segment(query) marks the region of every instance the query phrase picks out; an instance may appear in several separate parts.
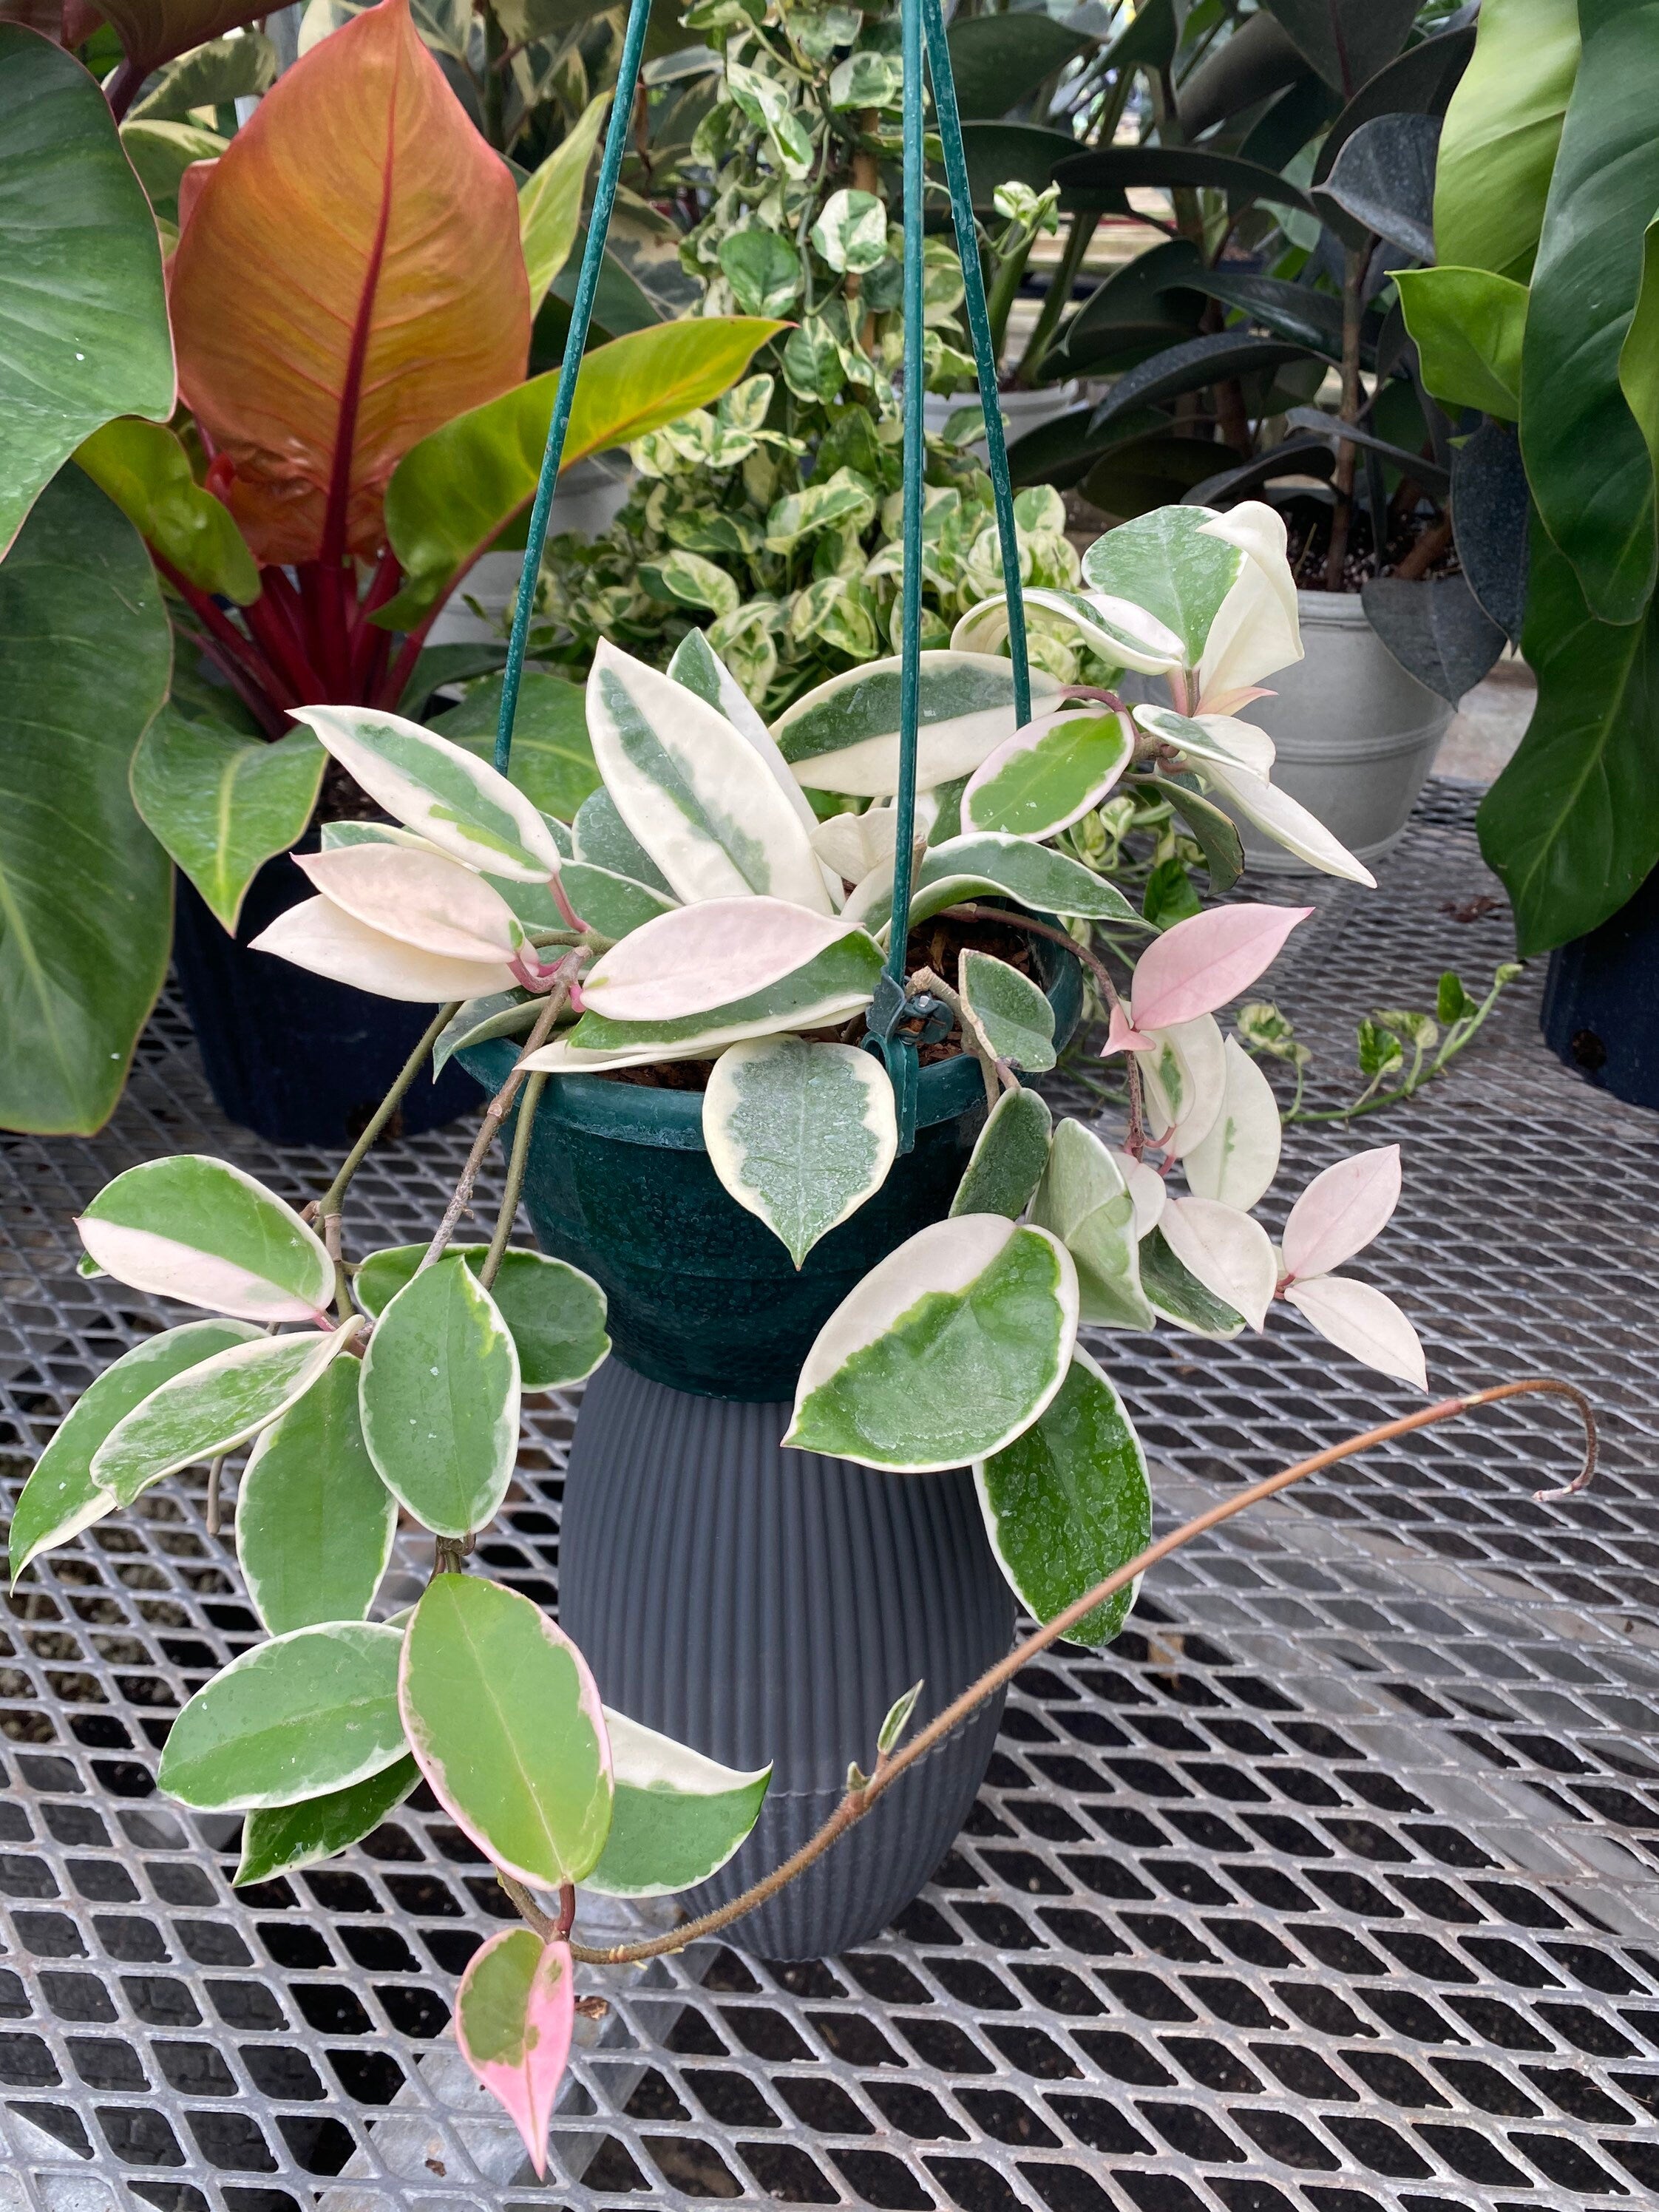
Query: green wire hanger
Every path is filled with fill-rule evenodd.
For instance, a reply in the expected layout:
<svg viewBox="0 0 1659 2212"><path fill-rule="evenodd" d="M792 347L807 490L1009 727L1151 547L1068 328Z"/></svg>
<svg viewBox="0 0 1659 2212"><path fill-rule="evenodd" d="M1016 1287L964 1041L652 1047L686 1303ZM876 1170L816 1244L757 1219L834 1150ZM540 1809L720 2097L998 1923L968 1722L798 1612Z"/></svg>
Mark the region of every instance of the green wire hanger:
<svg viewBox="0 0 1659 2212"><path fill-rule="evenodd" d="M868 1017L866 1046L882 1058L896 1092L901 1152L914 1148L920 1070L916 1040L901 1024L919 1024L934 1010L908 997L905 959L913 873L920 698L921 533L926 455L924 433L924 41L932 78L978 380L1006 595L1017 727L1030 720L1029 665L1012 495L998 393L997 372L957 106L940 0L901 0L903 159L903 492L899 787L896 797L895 867L889 952ZM497 771L507 774L535 588L632 113L651 0L632 0L606 139L534 503L506 662L495 756Z"/></svg>

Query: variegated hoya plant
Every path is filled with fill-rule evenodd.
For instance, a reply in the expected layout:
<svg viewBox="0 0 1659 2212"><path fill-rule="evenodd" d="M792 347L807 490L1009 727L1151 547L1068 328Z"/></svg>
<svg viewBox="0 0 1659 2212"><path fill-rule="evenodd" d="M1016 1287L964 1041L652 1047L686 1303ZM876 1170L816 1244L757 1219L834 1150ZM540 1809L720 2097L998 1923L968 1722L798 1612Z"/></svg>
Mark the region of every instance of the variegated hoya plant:
<svg viewBox="0 0 1659 2212"><path fill-rule="evenodd" d="M884 1182L901 1140L886 1066L856 1043L883 965L895 872L900 668L879 660L823 683L768 726L697 631L664 674L601 642L587 686L588 728L604 783L567 824L452 740L381 709L311 707L297 714L391 820L335 823L302 866L314 891L258 940L270 952L362 989L434 1006L434 1058L494 1036L526 1041L430 1243L348 1256L342 1202L366 1139L304 1217L234 1166L197 1156L159 1159L117 1176L80 1218L86 1268L204 1312L131 1350L90 1387L48 1446L16 1509L11 1572L183 1468L242 1453L234 1529L250 1597L269 1633L189 1700L170 1731L159 1778L185 1804L245 1814L240 1881L308 1864L361 1839L422 1778L492 1863L527 1923L485 1944L464 1977L456 2014L462 2051L517 2122L538 2168L573 2031L574 1888L648 1898L690 1887L730 1858L756 1820L769 1774L732 1771L610 1710L572 1641L530 1600L462 1567L514 1479L522 1395L579 1382L609 1350L600 1287L569 1264L509 1243L531 1116L547 1077L707 1060L702 1129L714 1173L800 1262ZM1340 1271L1388 1222L1401 1186L1397 1147L1362 1151L1315 1178L1292 1206L1279 1247L1254 1214L1279 1165L1280 1118L1265 1077L1215 1016L1262 975L1309 908L1224 902L1156 933L1094 866L1088 826L1103 804L1148 792L1180 811L1225 891L1238 871L1237 812L1328 872L1369 883L1365 870L1272 781L1273 744L1238 713L1301 648L1282 523L1267 507L1166 508L1115 530L1084 558L1084 591L1031 593L1042 616L1168 702L1147 705L1032 670L1033 719L1016 729L1004 602L979 604L923 662L912 923L992 900L999 919L1075 944L1096 976L1130 1103L1121 1140L1051 1110L1020 1079L1054 1065L1054 1008L1016 965L970 947L951 975L909 978L950 1010L982 1070L989 1110L951 1210L876 1265L827 1322L804 1364L786 1443L899 1474L971 1465L996 1559L1029 1612L1047 1623L1146 1547L1151 1509L1144 1455L1100 1348L1083 1349L1080 1327L1231 1339L1286 1304L1339 1347L1391 1377L1426 1380L1413 1326L1380 1291ZM489 1245L451 1243L479 1163L515 1095L520 1107L507 1194ZM400 1512L435 1538L434 1577L408 1614L371 1620ZM1097 1646L1118 1632L1133 1594L1126 1589L1069 1632ZM878 1744L885 1758L909 1708L901 1699Z"/></svg>

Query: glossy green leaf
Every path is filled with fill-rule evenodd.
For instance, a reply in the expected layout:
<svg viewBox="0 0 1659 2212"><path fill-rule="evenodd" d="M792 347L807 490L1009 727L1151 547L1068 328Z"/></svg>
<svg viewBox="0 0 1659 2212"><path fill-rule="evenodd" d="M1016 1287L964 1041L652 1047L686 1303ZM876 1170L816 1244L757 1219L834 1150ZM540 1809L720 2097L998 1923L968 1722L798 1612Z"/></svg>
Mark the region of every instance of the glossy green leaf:
<svg viewBox="0 0 1659 2212"><path fill-rule="evenodd" d="M1092 1358L1078 1349L1062 1388L1034 1425L1000 1453L974 1463L975 1479L991 1546L1003 1574L1027 1611L1044 1625L1146 1549L1152 1539L1151 1496L1144 1452L1118 1392ZM1096 1607L1066 1634L1065 1642L1099 1650L1118 1634L1133 1605L1135 1587L1131 1583Z"/></svg>
<svg viewBox="0 0 1659 2212"><path fill-rule="evenodd" d="M998 1060L1031 1073L1040 1073L1054 1066L1054 1008L1041 988L1008 963L981 951L968 950L962 956L960 969L962 995Z"/></svg>
<svg viewBox="0 0 1659 2212"><path fill-rule="evenodd" d="M599 1862L584 1881L584 1887L611 1895L639 1897L672 1894L703 1881L728 1862L750 1832L764 1800L773 1769L769 1765L751 1773L732 1770L606 1707L605 1718L613 1758L615 1793L611 1827Z"/></svg>
<svg viewBox="0 0 1659 2212"><path fill-rule="evenodd" d="M611 1756L597 1689L576 1646L531 1601L481 1577L444 1574L429 1583L408 1626L398 1690L410 1747L435 1796L497 1868L545 1890L586 1878L599 1861L611 1823L613 1790Z"/></svg>
<svg viewBox="0 0 1659 2212"><path fill-rule="evenodd" d="M286 1806L349 1788L395 1765L406 1751L398 1700L398 1670L404 1638L392 1628L361 1622L300 1628L243 1651L187 1702L173 1723L156 1778L162 1790L199 1809L222 1811Z"/></svg>
<svg viewBox="0 0 1659 2212"><path fill-rule="evenodd" d="M799 783L811 788L877 797L892 796L897 789L900 665L896 657L859 665L817 686L785 711L772 732ZM1011 663L992 653L934 650L921 653L917 787L929 788L975 770L1016 729ZM1034 712L1059 703L1059 681L1035 666L1031 671L1031 700Z"/></svg>
<svg viewBox="0 0 1659 2212"><path fill-rule="evenodd" d="M262 586L254 558L227 507L196 481L182 441L168 427L127 416L107 423L77 447L74 459L131 521L149 546L199 590L246 605L260 598Z"/></svg>
<svg viewBox="0 0 1659 2212"><path fill-rule="evenodd" d="M720 264L738 307L746 314L767 318L787 314L800 296L802 276L800 258L789 240L759 224L723 238L719 251Z"/></svg>
<svg viewBox="0 0 1659 2212"><path fill-rule="evenodd" d="M557 372L548 372L459 416L416 444L400 460L388 485L386 510L388 535L406 574L404 589L380 616L386 627L406 629L421 621L532 500L557 385ZM661 324L623 337L584 356L563 456L566 469L592 453L626 444L715 399L744 374L755 353L781 327L775 320L697 318Z"/></svg>
<svg viewBox="0 0 1659 2212"><path fill-rule="evenodd" d="M362 1426L370 1456L388 1489L420 1522L437 1534L459 1538L489 1523L512 1480L519 1439L520 1375L517 1346L494 1300L459 1256L451 1254L416 1274L386 1303L376 1322L361 1370Z"/></svg>
<svg viewBox="0 0 1659 2212"><path fill-rule="evenodd" d="M255 1436L300 1401L353 1340L362 1325L355 1317L333 1332L260 1338L231 1346L167 1381L118 1422L92 1456L91 1477L121 1505L130 1504L149 1485L166 1475L227 1453Z"/></svg>
<svg viewBox="0 0 1659 2212"><path fill-rule="evenodd" d="M567 823L602 781L588 738L584 698L580 687L553 675L527 670L522 680L514 720L508 777L541 811ZM487 761L493 761L503 679L497 675L475 687L460 704L434 717L429 726Z"/></svg>
<svg viewBox="0 0 1659 2212"><path fill-rule="evenodd" d="M601 1363L610 1349L605 1293L591 1277L568 1263L528 1250L509 1248L504 1254L490 1295L518 1349L521 1390L540 1391L583 1381ZM424 1243L386 1249L367 1257L353 1278L353 1294L365 1312L378 1318L396 1293L414 1278L426 1249ZM450 1247L451 1254L477 1276L489 1249L484 1244Z"/></svg>
<svg viewBox="0 0 1659 2212"><path fill-rule="evenodd" d="M1659 862L1659 798L1651 767L1659 743L1659 602L1636 624L1613 626L1594 620L1566 559L1535 529L1522 648L1538 678L1538 702L1520 746L1483 801L1478 818L1482 854L1502 879L1514 907L1518 951L1529 957L1583 935L1622 908Z"/></svg>
<svg viewBox="0 0 1659 2212"><path fill-rule="evenodd" d="M971 775L961 800L964 825L973 830L1010 833L1041 841L1070 825L1098 804L1115 783L1133 757L1136 733L1127 714L1072 712L1039 719L1005 742Z"/></svg>
<svg viewBox="0 0 1659 2212"><path fill-rule="evenodd" d="M1643 235L1659 204L1659 135L1652 125L1659 95L1659 0L1581 0L1583 52L1562 131L1532 283L1522 355L1522 447L1535 507L1553 541L1571 562L1591 614L1602 622L1632 624L1642 616L1659 574L1653 461L1619 379L1620 356L1641 288Z"/></svg>
<svg viewBox="0 0 1659 2212"><path fill-rule="evenodd" d="M234 932L248 884L264 861L286 850L302 835L315 804L327 757L308 731L298 730L274 743L247 738L204 721L191 720L169 706L152 720L133 757L131 781L134 800L146 824L228 932Z"/></svg>
<svg viewBox="0 0 1659 2212"><path fill-rule="evenodd" d="M1230 205L1238 209L1260 200L1313 214L1316 205L1306 191L1285 174L1256 162L1203 147L1115 144L1075 154L1055 166L1054 175L1064 189L1066 204L1127 214L1127 189L1148 188L1166 191L1182 186L1209 189L1227 194Z"/></svg>
<svg viewBox="0 0 1659 2212"><path fill-rule="evenodd" d="M1000 833L973 833L929 848L915 875L909 917L911 927L952 905L988 895L1006 896L1033 912L1140 924L1140 919L1116 888L1069 856L1023 838ZM892 877L890 863L875 872L849 895L843 915L885 934L890 923Z"/></svg>
<svg viewBox="0 0 1659 2212"><path fill-rule="evenodd" d="M1168 778L1148 776L1146 782L1157 795L1170 803L1204 853L1212 896L1221 896L1232 888L1243 871L1243 853L1237 826L1224 811L1184 783Z"/></svg>
<svg viewBox="0 0 1659 2212"><path fill-rule="evenodd" d="M561 872L561 883L567 896L592 937L612 945L675 908L673 898L646 884L601 867L578 861L567 861Z"/></svg>
<svg viewBox="0 0 1659 2212"><path fill-rule="evenodd" d="M258 1437L238 1485L235 1524L237 1553L251 1601L270 1633L329 1622L364 1619L391 1559L397 1523L396 1502L382 1483L366 1449L359 1414L357 1362L337 1359L300 1401Z"/></svg>
<svg viewBox="0 0 1659 2212"><path fill-rule="evenodd" d="M1482 270L1441 266L1396 273L1402 313L1419 354L1425 386L1436 397L1456 407L1473 406L1513 422L1519 416L1522 348L1529 295L1525 286Z"/></svg>
<svg viewBox="0 0 1659 2212"><path fill-rule="evenodd" d="M882 1063L858 1048L787 1036L734 1044L718 1059L704 1095L702 1127L710 1162L726 1191L779 1237L799 1267L818 1240L862 1206L884 1183L896 1152L898 1134L893 1088Z"/></svg>
<svg viewBox="0 0 1659 2212"><path fill-rule="evenodd" d="M600 787L582 803L572 824L575 855L582 862L605 869L662 893L672 901L672 893L665 878L623 821L609 791Z"/></svg>
<svg viewBox="0 0 1659 2212"><path fill-rule="evenodd" d="M520 186L518 197L520 239L530 288L532 313L539 308L548 290L568 259L580 224L586 177L597 140L611 102L608 92L590 101L556 148Z"/></svg>
<svg viewBox="0 0 1659 2212"><path fill-rule="evenodd" d="M0 413L0 556L8 549L33 501L75 448L98 427L118 415L136 414L164 422L173 409L174 376L160 244L149 202L122 149L113 116L97 82L70 52L17 23L0 22L0 233L9 241L0 270L0 376L7 398Z"/></svg>
<svg viewBox="0 0 1659 2212"><path fill-rule="evenodd" d="M1001 1449L1035 1419L1064 1381L1077 1328L1078 1292L1075 1268L1063 1246L1049 1234L988 1215L962 1215L922 1230L871 1271L824 1324L803 1366L786 1444L895 1471L926 1472L954 1467Z"/></svg>
<svg viewBox="0 0 1659 2212"><path fill-rule="evenodd" d="M252 1810L244 1820L240 1856L232 1885L246 1886L331 1858L367 1838L412 1792L422 1778L414 1758L404 1755L367 1778L337 1790L287 1805Z"/></svg>
<svg viewBox="0 0 1659 2212"><path fill-rule="evenodd" d="M1037 1188L1048 1160L1053 1118L1046 1103L1036 1091L1022 1086L1003 1093L988 1115L951 1206L950 1215L994 1214L1018 1221Z"/></svg>
<svg viewBox="0 0 1659 2212"><path fill-rule="evenodd" d="M1139 1267L1142 1289L1153 1311L1188 1334L1225 1341L1243 1333L1245 1317L1205 1287L1174 1255L1158 1226L1141 1238L1139 1249Z"/></svg>
<svg viewBox="0 0 1659 2212"><path fill-rule="evenodd" d="M119 1175L89 1202L76 1222L82 1243L101 1268L133 1287L260 1322L310 1320L325 1309L334 1296L334 1265L320 1239L292 1208L240 1168L202 1154L178 1154L143 1164Z"/></svg>
<svg viewBox="0 0 1659 2212"><path fill-rule="evenodd" d="M483 995L464 1002L454 1018L441 1033L433 1048L432 1079L434 1082L451 1057L465 1047L483 1043L498 1036L523 1036L533 1026L543 1002L528 993L515 989Z"/></svg>
<svg viewBox="0 0 1659 2212"><path fill-rule="evenodd" d="M104 1122L119 1095L135 1042L166 975L170 932L170 867L134 810L126 777L132 750L166 695L173 641L152 567L131 525L78 471L67 470L47 488L0 572L0 1127L51 1133L91 1133Z"/></svg>
<svg viewBox="0 0 1659 2212"><path fill-rule="evenodd" d="M130 1349L92 1382L53 1435L19 1495L9 1534L9 1571L14 1587L31 1559L68 1540L116 1508L116 1498L92 1480L91 1458L116 1425L164 1382L224 1350L257 1338L253 1325L233 1320L196 1321L149 1338Z"/></svg>
<svg viewBox="0 0 1659 2212"><path fill-rule="evenodd" d="M1372 75L1394 58L1406 41L1418 11L1418 0L1266 0L1267 5L1297 48L1326 82L1350 100Z"/></svg>
<svg viewBox="0 0 1659 2212"><path fill-rule="evenodd" d="M1531 276L1565 116L1580 61L1580 32L1577 0L1483 0L1476 29L1474 53L1447 108L1438 149L1434 205L1437 259L1449 266L1481 268L1525 284Z"/></svg>
<svg viewBox="0 0 1659 2212"><path fill-rule="evenodd" d="M1066 27L1048 15L1017 13L955 17L950 23L948 44L960 115L966 119L994 119L1004 116L1094 43L1088 33Z"/></svg>
<svg viewBox="0 0 1659 2212"><path fill-rule="evenodd" d="M1078 1273L1080 1321L1085 1324L1146 1331L1153 1326L1153 1316L1141 1286L1135 1204L1117 1157L1089 1128L1068 1116L1055 1129L1044 1173L1032 1200L1031 1220L1060 1238L1071 1254Z"/></svg>
<svg viewBox="0 0 1659 2212"><path fill-rule="evenodd" d="M1656 475L1659 475L1659 216L1656 216L1644 233L1641 276L1636 305L1620 353L1619 373L1621 390L1646 444Z"/></svg>

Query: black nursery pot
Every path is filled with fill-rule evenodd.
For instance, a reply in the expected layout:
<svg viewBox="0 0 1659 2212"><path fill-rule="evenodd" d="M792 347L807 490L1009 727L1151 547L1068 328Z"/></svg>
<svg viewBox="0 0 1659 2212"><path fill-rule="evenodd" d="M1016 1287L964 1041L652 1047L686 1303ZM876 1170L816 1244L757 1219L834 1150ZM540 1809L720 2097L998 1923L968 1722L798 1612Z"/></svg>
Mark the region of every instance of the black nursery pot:
<svg viewBox="0 0 1659 2212"><path fill-rule="evenodd" d="M434 1016L432 1007L389 1000L319 977L278 957L248 949L250 940L312 889L285 854L264 864L249 885L235 938L231 938L185 876L178 875L173 959L211 1090L222 1112L273 1143L343 1148L356 1141ZM460 1070L449 1066L436 1083L419 1074L401 1102L401 1128L410 1134L442 1126L474 1105L477 1090ZM296 849L315 850L319 840L313 831Z"/></svg>
<svg viewBox="0 0 1659 2212"><path fill-rule="evenodd" d="M773 1778L756 1828L728 1865L680 1901L694 1915L727 1901L789 1857L841 1801L849 1760L873 1764L877 1731L890 1705L919 1679L926 1683L910 1727L915 1731L1009 1649L1015 1604L990 1553L969 1471L899 1476L780 1447L790 1407L686 1395L647 1380L613 1358L588 1383L568 1463L561 1534L560 1614L611 1704L638 1721L744 1771L774 1762ZM958 1834L989 1762L1004 1700L998 1692L799 1879L727 1930L726 1941L768 1960L823 1958L870 1940L918 1894Z"/></svg>
<svg viewBox="0 0 1659 2212"><path fill-rule="evenodd" d="M1541 1025L1547 1042L1560 1060L1623 1101L1650 1108L1659 1108L1659 874L1656 870L1620 910L1594 931L1552 953L1541 1012Z"/></svg>

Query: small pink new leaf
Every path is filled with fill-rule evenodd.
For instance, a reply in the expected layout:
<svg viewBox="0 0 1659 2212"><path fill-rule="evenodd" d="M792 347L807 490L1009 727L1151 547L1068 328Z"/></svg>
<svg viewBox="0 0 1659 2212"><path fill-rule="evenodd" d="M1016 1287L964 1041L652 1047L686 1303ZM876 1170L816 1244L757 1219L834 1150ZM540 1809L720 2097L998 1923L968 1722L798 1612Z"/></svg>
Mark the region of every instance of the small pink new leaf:
<svg viewBox="0 0 1659 2212"><path fill-rule="evenodd" d="M1281 1247L1287 1279L1300 1281L1325 1274L1348 1261L1370 1243L1392 1217L1402 1188L1400 1149L1397 1144L1359 1152L1316 1176L1296 1202L1286 1222Z"/></svg>
<svg viewBox="0 0 1659 2212"><path fill-rule="evenodd" d="M1219 907L1182 921L1163 933L1137 963L1131 992L1133 1018L1137 1030L1165 1029L1215 1011L1254 983L1273 963L1291 930L1315 909L1241 904Z"/></svg>
<svg viewBox="0 0 1659 2212"><path fill-rule="evenodd" d="M1156 1049L1157 1041L1134 1027L1122 1002L1115 1002L1111 1010L1108 1036L1099 1056L1109 1057L1120 1051L1147 1052Z"/></svg>
<svg viewBox="0 0 1659 2212"><path fill-rule="evenodd" d="M495 1936L472 1956L458 1990L455 2015L457 2042L470 2069L509 2114L525 2143L538 2178L546 2177L548 2130L555 2100L568 2063L574 2019L574 1962L568 1942L543 1942L526 1928L518 1928Z"/></svg>

